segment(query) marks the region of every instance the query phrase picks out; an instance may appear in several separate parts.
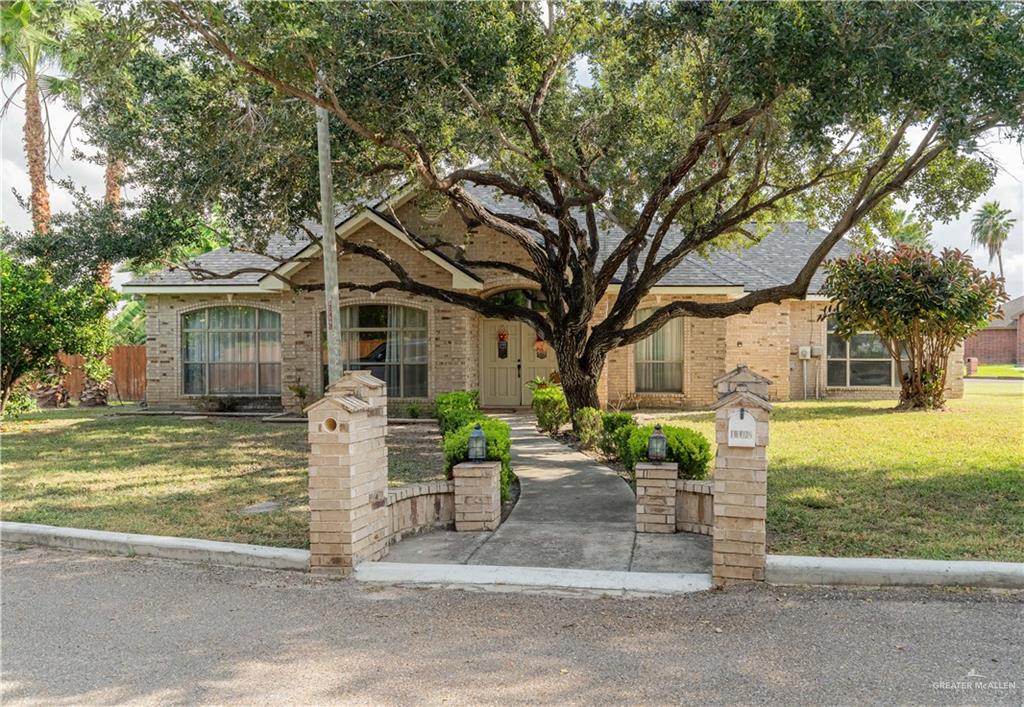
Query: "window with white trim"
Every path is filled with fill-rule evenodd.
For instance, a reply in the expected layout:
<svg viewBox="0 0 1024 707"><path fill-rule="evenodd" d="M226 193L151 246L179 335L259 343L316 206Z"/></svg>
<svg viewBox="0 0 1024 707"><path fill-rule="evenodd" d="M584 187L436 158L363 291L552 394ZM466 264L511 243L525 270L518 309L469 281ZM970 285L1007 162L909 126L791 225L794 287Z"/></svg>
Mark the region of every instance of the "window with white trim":
<svg viewBox="0 0 1024 707"><path fill-rule="evenodd" d="M400 305L387 305L366 304L342 307L340 321L343 370L365 370L386 383L388 396L404 398L423 398L428 396L428 353L427 316L425 311ZM327 364L326 314L321 312L321 358L324 383L328 379Z"/></svg>
<svg viewBox="0 0 1024 707"><path fill-rule="evenodd" d="M835 334L835 321L830 318L827 325L827 386L832 387L894 387L899 385L897 367L880 337L869 331L859 332L846 340ZM904 370L909 369L904 356Z"/></svg>
<svg viewBox="0 0 1024 707"><path fill-rule="evenodd" d="M666 392L677 393L682 392L683 348L682 318L675 318L670 320L657 331L645 339L636 343L634 348L636 392ZM636 322L642 322L654 312L656 308L648 308L637 311Z"/></svg>
<svg viewBox="0 0 1024 707"><path fill-rule="evenodd" d="M190 395L280 395L281 317L277 312L252 307L238 306L217 306L188 312L182 315L182 357L184 393Z"/></svg>

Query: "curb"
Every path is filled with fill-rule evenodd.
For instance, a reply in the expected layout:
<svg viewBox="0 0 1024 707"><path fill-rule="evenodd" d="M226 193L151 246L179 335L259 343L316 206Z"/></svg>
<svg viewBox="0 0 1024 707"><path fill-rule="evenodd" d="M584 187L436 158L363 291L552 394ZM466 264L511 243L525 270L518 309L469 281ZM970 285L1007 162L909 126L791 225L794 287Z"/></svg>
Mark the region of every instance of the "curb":
<svg viewBox="0 0 1024 707"><path fill-rule="evenodd" d="M766 559L766 579L769 583L783 585L926 586L951 586L1008 589L1024 589L1024 563L979 561L957 561L868 558L837 558L802 556L768 555Z"/></svg>
<svg viewBox="0 0 1024 707"><path fill-rule="evenodd" d="M680 594L707 591L712 588L711 574L656 573L480 565L429 564L386 562L363 562L356 567L354 576L357 581L396 584L420 584L471 587L510 591L518 589L549 589L594 591L607 594L643 593L648 594Z"/></svg>
<svg viewBox="0 0 1024 707"><path fill-rule="evenodd" d="M11 522L0 522L0 538L3 542L33 544L56 548L120 555L152 557L173 560L266 569L308 571L310 553L306 550L263 546L187 538L134 534Z"/></svg>

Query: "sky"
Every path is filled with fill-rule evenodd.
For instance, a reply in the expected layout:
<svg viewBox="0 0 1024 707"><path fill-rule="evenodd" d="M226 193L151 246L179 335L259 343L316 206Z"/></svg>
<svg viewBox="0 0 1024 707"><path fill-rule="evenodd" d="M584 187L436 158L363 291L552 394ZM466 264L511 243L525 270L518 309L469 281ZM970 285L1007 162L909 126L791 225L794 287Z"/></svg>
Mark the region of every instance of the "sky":
<svg viewBox="0 0 1024 707"><path fill-rule="evenodd" d="M969 251L980 266L996 270L998 266L993 262L989 267L987 252L971 246L970 225L971 215L984 201L997 200L1017 221L1004 248L1003 256L1007 290L1011 297L1024 296L1024 150L1022 146L993 134L984 142L984 149L1000 167L992 188L957 219L945 224L936 222L932 235L933 248L951 247ZM26 230L30 224L29 214L21 208L13 194L12 189L27 197L29 185L22 141L23 113L20 102L14 101L0 125L0 154L2 158L0 218L15 230ZM56 180L71 178L77 185L86 187L96 198L103 195L103 166L84 161L71 160L71 150L68 146L63 157L59 156L51 162L51 175ZM54 106L49 109L54 132L60 138L66 131L74 116L62 107ZM51 188L51 208L54 213L72 208L71 196L53 184ZM70 142L84 148L79 131L71 129ZM115 287L131 279L126 273L115 273Z"/></svg>

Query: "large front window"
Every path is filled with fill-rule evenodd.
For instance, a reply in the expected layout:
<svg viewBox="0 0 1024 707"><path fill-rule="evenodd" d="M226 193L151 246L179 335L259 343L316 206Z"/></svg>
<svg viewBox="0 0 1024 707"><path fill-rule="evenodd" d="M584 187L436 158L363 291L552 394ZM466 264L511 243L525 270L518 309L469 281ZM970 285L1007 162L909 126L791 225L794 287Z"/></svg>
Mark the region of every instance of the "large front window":
<svg viewBox="0 0 1024 707"><path fill-rule="evenodd" d="M636 388L637 392L669 392L678 393L682 391L682 346L682 318L673 318L653 334L635 345L635 366ZM636 320L641 323L656 310L651 308L638 311Z"/></svg>
<svg viewBox="0 0 1024 707"><path fill-rule="evenodd" d="M356 305L342 308L340 323L342 343L342 361L344 370L366 370L386 383L389 396L405 398L427 397L427 317L424 311L398 305ZM321 313L323 380L327 381L326 313Z"/></svg>
<svg viewBox="0 0 1024 707"><path fill-rule="evenodd" d="M861 332L853 335L849 340L845 340L836 335L834 321L829 318L827 340L827 385L831 387L890 387L898 385L896 365L879 336L869 332Z"/></svg>
<svg viewBox="0 0 1024 707"><path fill-rule="evenodd" d="M280 395L281 327L280 314L271 311L243 306L222 306L191 311L182 316L183 377L185 395Z"/></svg>

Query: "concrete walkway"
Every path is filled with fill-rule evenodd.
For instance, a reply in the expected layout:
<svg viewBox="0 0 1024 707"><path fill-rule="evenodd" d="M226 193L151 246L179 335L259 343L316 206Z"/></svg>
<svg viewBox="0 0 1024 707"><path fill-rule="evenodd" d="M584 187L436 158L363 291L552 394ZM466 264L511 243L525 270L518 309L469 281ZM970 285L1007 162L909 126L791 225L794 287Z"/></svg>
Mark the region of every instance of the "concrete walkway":
<svg viewBox="0 0 1024 707"><path fill-rule="evenodd" d="M513 467L521 482L521 495L509 518L493 533L461 533L437 531L402 541L393 547L386 561L561 568L618 571L692 573L710 571L710 538L684 533L672 535L635 534L635 497L631 489L612 469L537 432L533 415L503 416L512 428Z"/></svg>

